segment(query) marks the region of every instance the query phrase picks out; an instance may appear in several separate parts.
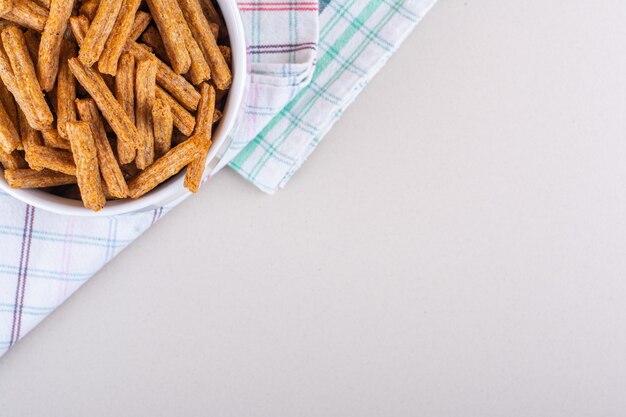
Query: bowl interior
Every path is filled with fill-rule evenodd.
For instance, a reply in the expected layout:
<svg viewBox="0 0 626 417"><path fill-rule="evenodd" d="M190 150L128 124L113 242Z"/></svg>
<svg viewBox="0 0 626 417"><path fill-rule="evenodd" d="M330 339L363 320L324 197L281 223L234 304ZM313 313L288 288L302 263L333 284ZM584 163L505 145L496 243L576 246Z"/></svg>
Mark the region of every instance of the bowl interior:
<svg viewBox="0 0 626 417"><path fill-rule="evenodd" d="M107 202L106 206L99 212L94 212L83 207L82 202L54 195L45 191L32 189L12 189L5 180L0 166L0 189L23 202L50 212L67 215L93 217L117 215L146 210L150 210L176 200L183 199L192 194L183 187L185 169L173 177L142 197L136 200L127 199ZM233 82L226 101L222 119L212 135L213 143L207 156L207 166L211 163L227 139L228 134L233 127L242 101L245 87L246 67L246 49L243 28L236 2L231 0L217 0L223 15L229 34L232 57L232 64Z"/></svg>

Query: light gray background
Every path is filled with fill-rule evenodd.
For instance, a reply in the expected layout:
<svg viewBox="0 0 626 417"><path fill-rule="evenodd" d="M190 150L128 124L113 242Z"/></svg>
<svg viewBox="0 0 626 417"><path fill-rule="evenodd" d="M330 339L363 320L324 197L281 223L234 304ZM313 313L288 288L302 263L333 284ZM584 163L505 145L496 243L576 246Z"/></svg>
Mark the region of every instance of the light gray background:
<svg viewBox="0 0 626 417"><path fill-rule="evenodd" d="M623 416L626 412L626 110L626 4L621 0L525 0L441 0L283 191L272 197L263 195L232 172L226 172L150 230L0 361L0 416L460 416Z"/></svg>

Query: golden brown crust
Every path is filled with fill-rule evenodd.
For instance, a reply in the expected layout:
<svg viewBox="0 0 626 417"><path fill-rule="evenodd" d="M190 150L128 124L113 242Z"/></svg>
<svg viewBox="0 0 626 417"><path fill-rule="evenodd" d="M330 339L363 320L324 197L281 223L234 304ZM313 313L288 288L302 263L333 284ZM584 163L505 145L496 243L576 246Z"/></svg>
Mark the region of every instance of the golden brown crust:
<svg viewBox="0 0 626 417"><path fill-rule="evenodd" d="M21 26L41 32L44 30L45 24L48 17L48 10L34 2L27 0L13 0L13 6L11 10L2 16L2 18Z"/></svg>
<svg viewBox="0 0 626 417"><path fill-rule="evenodd" d="M196 110L200 96L199 92L182 76L174 72L170 67L160 60L158 60L157 75L157 84L165 90L186 108L190 110ZM135 42L128 44L128 52L135 56L136 60L149 59L153 54L143 46Z"/></svg>
<svg viewBox="0 0 626 417"><path fill-rule="evenodd" d="M122 0L100 0L96 14L82 42L78 56L81 62L87 66L92 66L99 58L105 46L105 44L112 30L122 5Z"/></svg>
<svg viewBox="0 0 626 417"><path fill-rule="evenodd" d="M53 116L43 94L36 75L34 66L27 49L23 33L16 26L11 26L4 29L1 35L5 51L9 59L12 71L14 75L17 86L17 91L15 93L21 97L20 104L29 122L33 128L40 130L49 128L52 124L53 120ZM10 86L5 82L8 88Z"/></svg>
<svg viewBox="0 0 626 417"><path fill-rule="evenodd" d="M104 82L101 77L96 71L81 64L77 58L71 58L69 62L70 69L78 81L95 101L103 116L117 135L118 140L125 141L130 145L135 146L139 141L139 135L137 129Z"/></svg>
<svg viewBox="0 0 626 417"><path fill-rule="evenodd" d="M191 57L186 47L184 29L177 14L182 14L179 6L175 0L147 0L148 7L162 37L165 48L174 72L178 74L184 74L190 69L191 63Z"/></svg>
<svg viewBox="0 0 626 417"><path fill-rule="evenodd" d="M171 108L167 102L161 99L156 99L153 106L152 113L154 129L155 155L156 157L160 157L170 150L173 128L173 117Z"/></svg>
<svg viewBox="0 0 626 417"><path fill-rule="evenodd" d="M78 45L81 46L84 38L88 30L89 26L89 20L83 14L78 16L72 16L69 20L70 27L73 35Z"/></svg>
<svg viewBox="0 0 626 417"><path fill-rule="evenodd" d="M74 184L78 181L75 176L67 175L62 173L46 170L37 171L29 169L4 169L4 175L5 179L11 188L17 188L27 189L34 188L44 188L70 184Z"/></svg>
<svg viewBox="0 0 626 417"><path fill-rule="evenodd" d="M132 27L131 31L128 38L128 42L134 41L138 39L148 26L152 19L149 13L141 11L137 11Z"/></svg>
<svg viewBox="0 0 626 417"><path fill-rule="evenodd" d="M67 139L66 123L76 121L76 110L74 102L76 98L76 88L75 79L69 68L68 59L75 56L76 52L75 46L71 40L64 40L61 55L61 63L58 75L56 94L57 126L60 138Z"/></svg>
<svg viewBox="0 0 626 417"><path fill-rule="evenodd" d="M211 145L211 130L213 122L213 116L215 108L215 91L213 87L206 83L201 85L201 97L196 118L195 134L200 138L200 144L202 151L201 156L193 160L187 168L184 185L188 190L194 193L198 191L203 175L206 163L206 159L208 151Z"/></svg>
<svg viewBox="0 0 626 417"><path fill-rule="evenodd" d="M0 147L4 152L9 153L21 147L21 140L18 131L11 118L11 117L3 105L0 105Z"/></svg>
<svg viewBox="0 0 626 417"><path fill-rule="evenodd" d="M41 38L37 62L37 72L39 83L44 91L50 91L54 86L58 71L62 41L66 30L69 18L73 9L74 0L52 0L48 20L47 18Z"/></svg>
<svg viewBox="0 0 626 417"><path fill-rule="evenodd" d="M117 74L115 78L116 88L116 97L124 111L128 116L132 123L135 123L135 100L134 95L135 73L135 57L125 52L120 58ZM126 141L117 141L117 145L118 157L121 164L127 164L131 162L135 159L136 149L134 145Z"/></svg>
<svg viewBox="0 0 626 417"><path fill-rule="evenodd" d="M67 127L72 149L74 160L76 164L76 176L84 206L94 211L98 211L104 207L106 200L102 186L102 179L100 174L95 141L89 123L80 121L76 122L68 123Z"/></svg>
<svg viewBox="0 0 626 417"><path fill-rule="evenodd" d="M133 24L135 19L135 15L142 0L126 0L122 5L112 30L106 42L98 64L98 69L103 73L115 75L117 71L118 61L125 47L126 43L133 28Z"/></svg>
<svg viewBox="0 0 626 417"><path fill-rule="evenodd" d="M98 8L99 2L99 0L84 0L80 6L79 10L80 14L81 14L85 16L91 21L93 20L96 14Z"/></svg>
<svg viewBox="0 0 626 417"><path fill-rule="evenodd" d="M71 152L64 150L56 149L44 146L37 145L33 145L26 151L25 158L26 160L31 167L35 167L49 169L53 171L60 172L69 175L76 175L76 166Z"/></svg>
<svg viewBox="0 0 626 417"><path fill-rule="evenodd" d="M193 132L195 125L195 117L190 113L165 91L161 87L157 86L156 91L156 97L168 103L172 112L174 126L185 135L190 136Z"/></svg>
<svg viewBox="0 0 626 417"><path fill-rule="evenodd" d="M0 16L2 16L9 12L13 7L13 1L11 0L0 0Z"/></svg>
<svg viewBox="0 0 626 417"><path fill-rule="evenodd" d="M29 125L27 120L22 110L18 107L18 115L20 134L24 150L27 151L30 146L35 145L42 145L43 143L41 132L34 129Z"/></svg>
<svg viewBox="0 0 626 417"><path fill-rule="evenodd" d="M154 160L154 138L152 116L152 108L154 103L155 95L157 64L156 59L149 59L138 62L136 70L135 89L135 120L141 141L137 147L137 152L135 161L138 169L144 169L150 165Z"/></svg>
<svg viewBox="0 0 626 417"><path fill-rule="evenodd" d="M82 100L77 100L76 104L81 120L88 122L95 140L100 170L103 179L106 186L106 190L110 196L117 198L124 198L128 196L129 191L123 174L112 150L109 140L108 140L100 114L95 103L92 99L86 99Z"/></svg>
<svg viewBox="0 0 626 417"><path fill-rule="evenodd" d="M69 141L60 137L56 128L52 128L50 129L46 129L41 131L41 132L45 146L61 149L69 150L71 149Z"/></svg>
<svg viewBox="0 0 626 417"><path fill-rule="evenodd" d="M209 23L202 10L199 0L179 0L185 18L192 33L194 38L197 40L206 60L210 66L212 80L219 89L227 89L230 85L232 81L232 74L218 46L215 38L213 37Z"/></svg>
<svg viewBox="0 0 626 417"><path fill-rule="evenodd" d="M128 183L131 198L136 199L142 196L153 189L160 184L177 173L194 159L201 155L202 150L199 136L194 136L173 148L147 168L132 179Z"/></svg>

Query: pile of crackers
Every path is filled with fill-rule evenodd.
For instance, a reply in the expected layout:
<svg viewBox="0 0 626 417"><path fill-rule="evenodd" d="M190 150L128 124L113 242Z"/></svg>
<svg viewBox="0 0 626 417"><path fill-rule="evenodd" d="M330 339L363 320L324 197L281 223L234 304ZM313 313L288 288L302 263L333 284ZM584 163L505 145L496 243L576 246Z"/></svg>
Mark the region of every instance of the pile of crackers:
<svg viewBox="0 0 626 417"><path fill-rule="evenodd" d="M58 195L81 198L85 207L95 211L101 210L109 199L139 198L186 167L185 187L196 193L202 179L213 126L221 117L224 102L232 81L231 56L225 24L219 12L210 0L26 0L0 0L0 160L7 183L13 188L46 188Z"/></svg>

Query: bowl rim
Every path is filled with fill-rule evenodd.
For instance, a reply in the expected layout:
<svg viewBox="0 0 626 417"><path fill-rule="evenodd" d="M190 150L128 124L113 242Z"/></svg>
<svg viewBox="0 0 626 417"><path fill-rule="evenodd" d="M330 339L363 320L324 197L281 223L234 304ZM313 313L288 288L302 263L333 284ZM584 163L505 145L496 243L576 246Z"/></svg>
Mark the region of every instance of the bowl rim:
<svg viewBox="0 0 626 417"><path fill-rule="evenodd" d="M185 199L193 194L183 187L185 170L183 170L145 195L135 200L128 199L109 201L103 209L97 212L84 208L81 201L57 196L43 190L31 189L14 189L7 184L4 178L2 167L0 165L0 190L25 203L43 210L64 215L87 217L105 217L133 213L155 209L173 201ZM246 46L242 20L236 2L229 0L217 0L229 33L232 62L232 84L226 102L222 118L213 135L213 143L207 155L205 167L209 167L227 141L229 133L234 127L244 96L247 70L246 53ZM207 168L205 176L210 172Z"/></svg>

